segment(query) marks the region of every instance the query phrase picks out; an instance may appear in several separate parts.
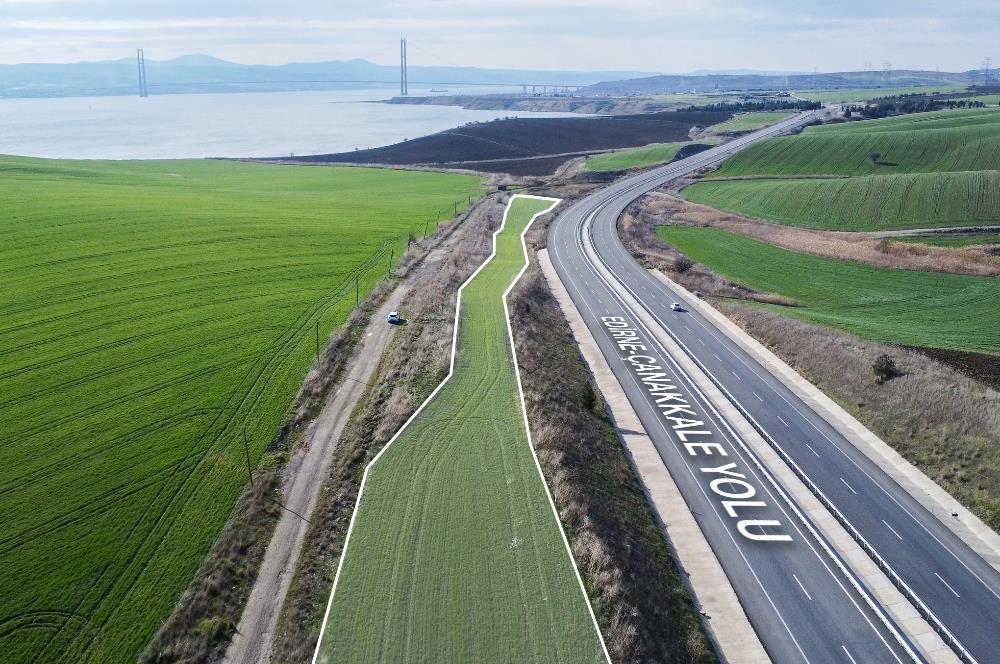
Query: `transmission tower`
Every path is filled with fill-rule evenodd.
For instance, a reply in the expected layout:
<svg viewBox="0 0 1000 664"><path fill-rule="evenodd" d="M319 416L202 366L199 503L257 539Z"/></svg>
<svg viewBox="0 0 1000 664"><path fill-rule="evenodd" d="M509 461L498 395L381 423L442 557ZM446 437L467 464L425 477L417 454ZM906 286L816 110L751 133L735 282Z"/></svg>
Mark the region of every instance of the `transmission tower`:
<svg viewBox="0 0 1000 664"><path fill-rule="evenodd" d="M408 96L408 82L407 59L407 51L405 38L401 38L400 43L400 92L401 96Z"/></svg>
<svg viewBox="0 0 1000 664"><path fill-rule="evenodd" d="M891 80L892 72L892 64L887 59L883 63L883 74L884 78L887 82Z"/></svg>
<svg viewBox="0 0 1000 664"><path fill-rule="evenodd" d="M143 49L138 47L137 52L138 82L139 84L139 95L141 98L148 97L148 90L146 77L146 73Z"/></svg>
<svg viewBox="0 0 1000 664"><path fill-rule="evenodd" d="M990 80L991 74L991 68L992 62L990 57L985 57L981 64L983 80L984 84L988 84Z"/></svg>

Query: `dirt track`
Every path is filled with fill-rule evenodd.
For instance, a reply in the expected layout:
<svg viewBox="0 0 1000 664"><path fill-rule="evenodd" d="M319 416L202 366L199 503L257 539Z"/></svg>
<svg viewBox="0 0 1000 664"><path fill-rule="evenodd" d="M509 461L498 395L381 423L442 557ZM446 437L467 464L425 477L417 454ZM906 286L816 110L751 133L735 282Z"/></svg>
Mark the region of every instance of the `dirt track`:
<svg viewBox="0 0 1000 664"><path fill-rule="evenodd" d="M289 461L283 501L285 509L271 539L251 594L224 660L233 664L266 664L270 662L273 637L308 527L308 520L312 515L323 480L328 475L334 448L354 408L362 396L395 329L385 323L389 311L399 309L408 288L404 284L391 294L387 302L374 313L362 340L350 361L339 388L331 395L322 411L308 431L306 441Z"/></svg>

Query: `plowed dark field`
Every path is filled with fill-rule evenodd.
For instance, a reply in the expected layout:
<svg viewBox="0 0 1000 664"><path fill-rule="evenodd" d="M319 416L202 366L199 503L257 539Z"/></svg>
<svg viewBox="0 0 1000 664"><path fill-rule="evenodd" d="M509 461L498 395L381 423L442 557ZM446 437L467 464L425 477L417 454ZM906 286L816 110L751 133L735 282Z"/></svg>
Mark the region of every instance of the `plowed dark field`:
<svg viewBox="0 0 1000 664"><path fill-rule="evenodd" d="M473 124L380 148L343 153L297 157L300 162L409 165L425 165L468 168L517 174L539 174L540 157L553 156L545 161L541 171L552 172L562 160L556 155L568 157L591 151L687 140L692 126L706 126L722 122L731 117L731 113L695 111L619 116L556 118L518 118ZM504 160L497 163L488 163L493 160Z"/></svg>

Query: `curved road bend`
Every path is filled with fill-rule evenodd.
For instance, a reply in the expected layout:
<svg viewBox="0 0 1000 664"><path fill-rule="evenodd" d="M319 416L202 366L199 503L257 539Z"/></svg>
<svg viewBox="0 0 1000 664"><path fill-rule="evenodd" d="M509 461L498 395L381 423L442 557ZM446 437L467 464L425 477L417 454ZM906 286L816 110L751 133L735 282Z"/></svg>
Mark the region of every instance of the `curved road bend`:
<svg viewBox="0 0 1000 664"><path fill-rule="evenodd" d="M552 262L602 349L731 580L766 648L776 661L891 661L902 652L821 550L817 551L816 540L798 532L792 516L773 514L782 507L765 485L757 487L767 507L739 507L732 518L706 482L710 475L697 468L718 465L719 456L691 455L658 405L619 342L623 334L608 326L621 324L601 318L620 317L633 326L639 323L631 310L612 291L596 264L639 302L642 309L710 373L866 539L979 663L1000 662L995 642L1000 624L1000 575L816 413L698 312L670 312L668 303L682 299L632 259L617 235L617 219L630 202L662 184L722 159L752 142L781 133L809 120L811 114L803 114L697 155L615 183L567 208L550 227L548 247ZM793 542L753 541L734 529L738 519L779 520ZM671 376L691 395L691 383L675 373ZM715 432L726 424L709 413ZM732 460L752 464L737 451ZM656 359L671 363L663 348ZM702 414L711 406L696 398ZM726 443L739 447L730 433ZM720 487L736 494L736 485Z"/></svg>

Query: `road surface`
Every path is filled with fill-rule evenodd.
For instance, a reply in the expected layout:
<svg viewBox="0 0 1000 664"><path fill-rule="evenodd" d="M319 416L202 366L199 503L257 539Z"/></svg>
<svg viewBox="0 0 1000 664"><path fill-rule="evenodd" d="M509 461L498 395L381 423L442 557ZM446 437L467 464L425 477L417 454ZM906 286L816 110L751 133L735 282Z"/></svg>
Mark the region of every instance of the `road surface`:
<svg viewBox="0 0 1000 664"><path fill-rule="evenodd" d="M791 129L810 118L803 114L697 155L614 183L566 209L550 227L548 245L551 261L583 316L726 571L765 647L776 662L870 662L906 660L902 649L823 550L818 539L806 532L777 487L771 486L732 432L641 323L644 318L668 333L689 354L828 499L957 640L971 662L1000 662L995 642L1000 624L1000 575L802 401L698 312L670 312L669 303L684 300L639 265L626 251L617 235L617 220L627 205L644 193L723 158L753 142ZM691 407L684 411L665 411L664 389L650 390L650 374L664 374ZM746 476L745 483L718 483L728 462L732 472ZM788 535L792 541L753 538L754 534ZM747 527L750 521L764 521L768 526Z"/></svg>

